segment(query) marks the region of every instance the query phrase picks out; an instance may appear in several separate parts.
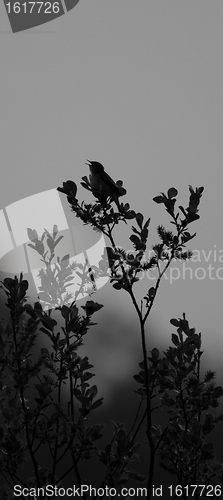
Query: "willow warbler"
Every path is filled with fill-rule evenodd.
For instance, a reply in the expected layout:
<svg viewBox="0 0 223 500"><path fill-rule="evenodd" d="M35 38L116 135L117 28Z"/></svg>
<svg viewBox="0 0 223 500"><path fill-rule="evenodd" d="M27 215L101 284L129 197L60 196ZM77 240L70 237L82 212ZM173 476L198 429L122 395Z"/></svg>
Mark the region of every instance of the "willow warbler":
<svg viewBox="0 0 223 500"><path fill-rule="evenodd" d="M112 178L106 173L102 164L96 161L91 161L87 160L87 164L90 170L89 180L94 196L98 198L100 202L105 202L108 197L115 202L119 211L120 211L120 206L118 198L127 192L126 190L120 186L120 187L116 184Z"/></svg>

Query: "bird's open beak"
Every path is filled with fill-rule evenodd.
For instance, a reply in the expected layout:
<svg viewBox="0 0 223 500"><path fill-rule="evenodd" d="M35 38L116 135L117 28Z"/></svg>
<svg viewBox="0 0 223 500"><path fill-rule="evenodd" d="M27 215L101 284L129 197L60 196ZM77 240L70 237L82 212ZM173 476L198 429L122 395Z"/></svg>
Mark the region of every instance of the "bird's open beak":
<svg viewBox="0 0 223 500"><path fill-rule="evenodd" d="M90 160L86 160L86 163L84 163L88 166L90 166L92 162Z"/></svg>

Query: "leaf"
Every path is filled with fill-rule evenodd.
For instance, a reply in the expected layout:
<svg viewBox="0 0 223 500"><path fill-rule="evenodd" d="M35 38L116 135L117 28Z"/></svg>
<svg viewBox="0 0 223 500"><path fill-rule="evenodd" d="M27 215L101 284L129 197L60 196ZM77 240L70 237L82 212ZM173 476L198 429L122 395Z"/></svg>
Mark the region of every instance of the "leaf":
<svg viewBox="0 0 223 500"><path fill-rule="evenodd" d="M103 399L105 398L100 398L97 400L91 405L90 410L91 411L95 410L97 408L103 404Z"/></svg>
<svg viewBox="0 0 223 500"><path fill-rule="evenodd" d="M103 436L102 435L101 432L104 427L104 425L102 424L97 424L93 426L89 429L89 427L88 426L88 430L90 430L90 432L89 434L91 438L93 441L98 439Z"/></svg>
<svg viewBox="0 0 223 500"><path fill-rule="evenodd" d="M62 188L60 187L57 188L58 191L63 193L70 197L75 198L76 196L77 191L77 187L75 183L71 180L67 180L69 181L63 182L63 186Z"/></svg>
<svg viewBox="0 0 223 500"><path fill-rule="evenodd" d="M87 176L83 176L82 179L85 183L86 181L86 184L90 185L90 183Z"/></svg>
<svg viewBox="0 0 223 500"><path fill-rule="evenodd" d="M120 445L122 442L122 445L125 441L126 436L126 432L122 429L119 429L117 433L117 440L119 443Z"/></svg>
<svg viewBox="0 0 223 500"><path fill-rule="evenodd" d="M149 298L153 298L155 295L155 288L153 287L151 287L148 292L148 294Z"/></svg>
<svg viewBox="0 0 223 500"><path fill-rule="evenodd" d="M53 227L53 235L54 241L58 232L58 227L59 226L55 225Z"/></svg>
<svg viewBox="0 0 223 500"><path fill-rule="evenodd" d="M212 431L214 428L215 427L214 418L213 414L208 413L205 415L205 419L202 428L203 432L205 435Z"/></svg>
<svg viewBox="0 0 223 500"><path fill-rule="evenodd" d="M142 229L143 219L144 218L142 214L140 212L136 214L136 217L135 217L138 224L141 229Z"/></svg>
<svg viewBox="0 0 223 500"><path fill-rule="evenodd" d="M145 377L143 377L140 375L137 374L133 376L134 379L137 383L142 384L144 385L145 381Z"/></svg>
<svg viewBox="0 0 223 500"><path fill-rule="evenodd" d="M27 228L27 233L30 240L31 241L36 242L38 239L38 235L35 229L33 231L31 228Z"/></svg>
<svg viewBox="0 0 223 500"><path fill-rule="evenodd" d="M55 248L56 246L61 240L61 238L62 240L64 236L60 236L56 239L58 240L55 240L54 245Z"/></svg>
<svg viewBox="0 0 223 500"><path fill-rule="evenodd" d="M173 318L173 319L170 320L170 322L173 326L178 327L179 327L179 321L178 320Z"/></svg>
<svg viewBox="0 0 223 500"><path fill-rule="evenodd" d="M69 320L70 308L68 306L64 305L63 305L61 309L61 314L64 319Z"/></svg>
<svg viewBox="0 0 223 500"><path fill-rule="evenodd" d="M85 306L81 306L85 311L88 317L92 315L96 312L100 310L103 306L103 305L93 301L86 301Z"/></svg>
<svg viewBox="0 0 223 500"><path fill-rule="evenodd" d="M124 204L124 210L127 211L131 208L130 207L129 203L125 203L127 204Z"/></svg>
<svg viewBox="0 0 223 500"><path fill-rule="evenodd" d="M218 398L222 396L223 394L223 390L221 386L216 386L218 387L215 387L213 394L213 398Z"/></svg>
<svg viewBox="0 0 223 500"><path fill-rule="evenodd" d="M35 246L35 250L41 255L45 254L44 253L44 243L43 245L42 241L38 241L40 240L36 241Z"/></svg>
<svg viewBox="0 0 223 500"><path fill-rule="evenodd" d="M119 190L119 194L120 192L119 196L123 196L127 193L126 189L121 186L118 186ZM117 186L117 183L116 184Z"/></svg>
<svg viewBox="0 0 223 500"><path fill-rule="evenodd" d="M79 183L83 186L81 187L83 187L88 190L91 191L91 189L89 185L90 184L88 184L84 182Z"/></svg>
<svg viewBox="0 0 223 500"><path fill-rule="evenodd" d="M140 250L145 249L145 243L143 243L139 237L134 234L135 235L131 235L129 239L132 241L134 246L136 250Z"/></svg>
<svg viewBox="0 0 223 500"><path fill-rule="evenodd" d="M171 199L175 197L176 195L177 197L178 191L174 188L173 187L169 189L167 193L168 194L168 198Z"/></svg>
<svg viewBox="0 0 223 500"><path fill-rule="evenodd" d="M7 287L7 290L11 291L12 287L13 289L14 284L14 280L11 278L6 278L3 280L3 284L6 289Z"/></svg>
<svg viewBox="0 0 223 500"><path fill-rule="evenodd" d="M135 218L136 214L134 210L132 210L128 211L125 215L126 220L127 219L131 219Z"/></svg>
<svg viewBox="0 0 223 500"><path fill-rule="evenodd" d="M185 209L184 210L183 206L179 206L179 208L182 212L185 217L187 217L187 215Z"/></svg>
<svg viewBox="0 0 223 500"><path fill-rule="evenodd" d="M91 379L91 378L95 376L95 375L90 372L87 372L86 370L86 372L82 374L82 378L83 382L87 382L86 381Z"/></svg>
<svg viewBox="0 0 223 500"><path fill-rule="evenodd" d="M150 223L151 218L149 218L144 225L144 229L147 229Z"/></svg>
<svg viewBox="0 0 223 500"><path fill-rule="evenodd" d="M153 348L151 352L152 357L154 361L157 361L159 358L159 350L157 348Z"/></svg>
<svg viewBox="0 0 223 500"><path fill-rule="evenodd" d="M67 254L64 256L63 257L61 260L61 262L63 262L67 260L69 260L70 254Z"/></svg>
<svg viewBox="0 0 223 500"><path fill-rule="evenodd" d="M156 202L158 204L160 204L164 202L164 199L162 195L160 195L155 197L154 196L153 201Z"/></svg>
<svg viewBox="0 0 223 500"><path fill-rule="evenodd" d="M171 337L172 341L175 346L179 346L180 343L179 340L178 336L176 334L172 334Z"/></svg>
<svg viewBox="0 0 223 500"><path fill-rule="evenodd" d="M36 250L35 245L33 245L29 243L28 243L27 247L28 246L31 248L35 250L35 248Z"/></svg>
<svg viewBox="0 0 223 500"><path fill-rule="evenodd" d="M51 252L51 254L54 250L55 245L54 242L53 238L50 236L47 238L47 244Z"/></svg>
<svg viewBox="0 0 223 500"><path fill-rule="evenodd" d="M27 280L22 280L21 284L20 285L20 289L22 293L26 292L27 288L28 290L29 284Z"/></svg>
<svg viewBox="0 0 223 500"><path fill-rule="evenodd" d="M57 321L50 317L46 315L42 317L41 316L41 321L44 327L52 332L53 332L54 327L57 325Z"/></svg>
<svg viewBox="0 0 223 500"><path fill-rule="evenodd" d="M119 283L114 283L113 285L113 289L114 288L118 290L122 289L122 285L118 282Z"/></svg>
<svg viewBox="0 0 223 500"><path fill-rule="evenodd" d="M97 394L98 390L96 385L93 385L87 392L90 396L91 394L92 400Z"/></svg>
<svg viewBox="0 0 223 500"><path fill-rule="evenodd" d="M129 239L133 242L134 245L137 245L141 243L141 241L139 237L135 235L131 235Z"/></svg>

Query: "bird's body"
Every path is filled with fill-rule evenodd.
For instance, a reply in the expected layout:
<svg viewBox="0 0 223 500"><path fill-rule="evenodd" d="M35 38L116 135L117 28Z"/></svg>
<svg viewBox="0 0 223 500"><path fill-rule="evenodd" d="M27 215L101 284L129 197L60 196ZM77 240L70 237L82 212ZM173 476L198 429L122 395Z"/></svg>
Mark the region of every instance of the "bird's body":
<svg viewBox="0 0 223 500"><path fill-rule="evenodd" d="M94 161L88 161L88 165L90 169L89 181L94 195L101 201L105 201L109 197L115 202L119 210L120 210L119 200L117 199L124 193L120 190L125 188L120 188L114 181L105 171L103 165L98 162Z"/></svg>

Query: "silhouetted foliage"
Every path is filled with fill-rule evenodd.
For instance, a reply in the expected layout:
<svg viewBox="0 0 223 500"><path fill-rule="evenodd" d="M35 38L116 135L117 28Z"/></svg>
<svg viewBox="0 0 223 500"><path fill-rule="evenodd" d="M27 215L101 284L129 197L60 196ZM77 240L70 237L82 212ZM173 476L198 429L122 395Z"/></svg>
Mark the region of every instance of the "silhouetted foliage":
<svg viewBox="0 0 223 500"><path fill-rule="evenodd" d="M173 260L191 259L192 254L185 246L196 235L189 232L190 224L199 219L198 208L203 191L202 187L194 189L190 186L188 207L176 209L177 190L172 188L154 198L155 203L164 204L173 226L172 231L160 225L157 230L159 242L152 246L152 255L147 259L150 218L145 220L142 214L131 209L129 203L120 203L119 198L127 193L121 180L116 183L96 164L96 170L91 169L91 177L83 176L82 186L94 195L96 203L78 202L76 184L69 179L58 190L65 194L73 212L83 223L104 234L110 241L97 267L70 262L70 256L56 257L55 249L61 239L56 224L51 233L46 229L40 238L35 229L28 228L29 246L40 255L44 267L39 272L40 283L39 299L33 306L27 303L28 282L22 276L4 279L1 286L7 297L6 305L10 314L9 321L2 321L0 325L0 472L2 477L1 498L12 499L14 484L28 488L31 497L40 488L39 498L46 498L47 487L62 487L62 481L73 470L78 489L83 485L79 464L93 457L103 464L104 472L99 488L112 488L117 494L133 480L147 490L147 497L151 499L155 464L157 459L165 471L174 476L181 488L176 495L186 499L190 493L196 498L200 497L198 488L194 493L186 489L190 485L204 485L203 495L208 484L223 485L223 464L215 459L214 444L208 440L211 432L223 417L211 414L211 408L217 408L223 389L215 384L215 373L209 370L202 379L200 375L201 355L201 334L190 327L185 315L180 319L172 319L171 323L177 330L171 337L172 343L162 358L157 347L149 351L145 333L145 325L158 291L161 280ZM90 299L79 309L76 298L86 292L95 293L97 278L107 276L114 289L127 291L138 318L141 337L142 359L139 364L140 372L133 377L138 386L134 391L139 398L132 427L129 431L124 423L113 422L113 435L101 450L98 443L104 432L103 424L90 424L91 413L103 404L103 398L97 398L97 386L91 384L93 366L87 356L79 356L78 351L88 330L93 325L92 316L104 306ZM118 223L134 221L129 238L133 248L128 252L116 245L113 232ZM139 460L139 432L145 423L145 439L148 443L148 469L146 477L134 469L134 462ZM135 292L140 273L157 270L157 278L154 286L149 288L145 296L138 303ZM42 347L37 356L34 347L39 335L45 335L50 347ZM165 426L156 425L156 412L165 412ZM75 295L68 290L76 275L79 279L79 287ZM32 475L24 478L23 465L31 462ZM43 449L47 457L47 467L40 464L40 455ZM53 309L59 311L62 327L53 316ZM67 464L68 457L70 465L61 473L63 463ZM82 491L82 497L88 499L87 491Z"/></svg>

